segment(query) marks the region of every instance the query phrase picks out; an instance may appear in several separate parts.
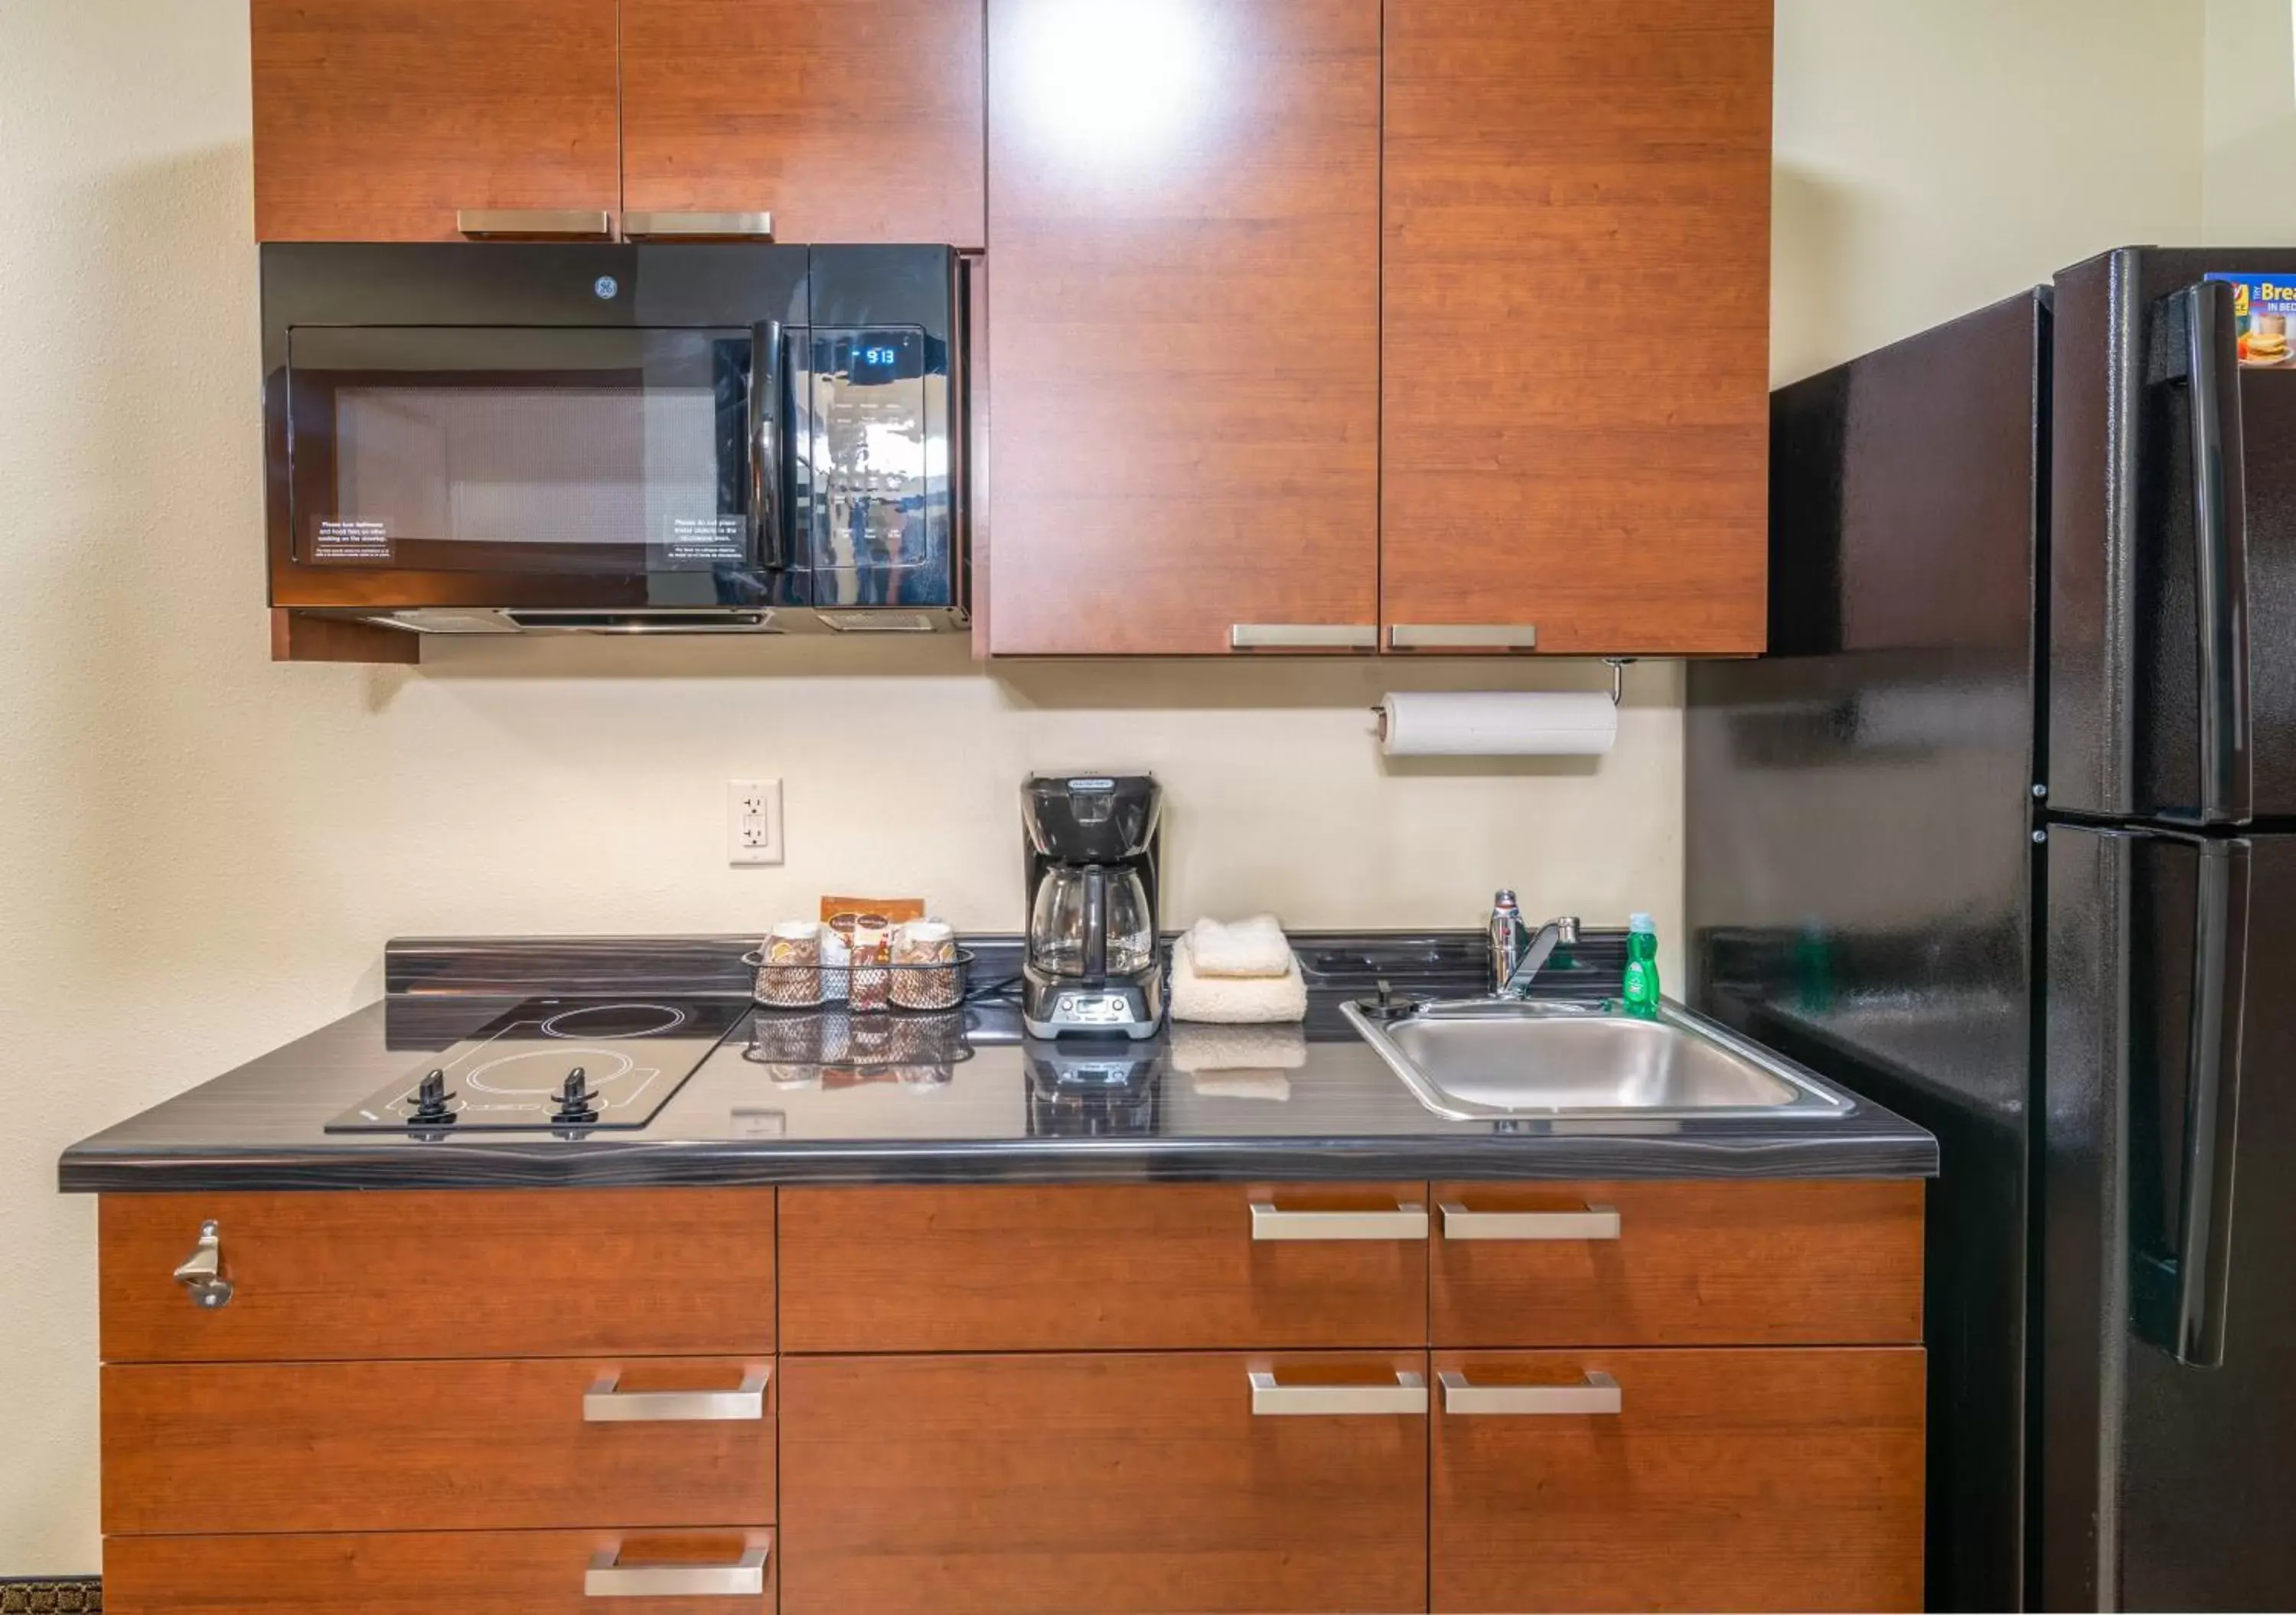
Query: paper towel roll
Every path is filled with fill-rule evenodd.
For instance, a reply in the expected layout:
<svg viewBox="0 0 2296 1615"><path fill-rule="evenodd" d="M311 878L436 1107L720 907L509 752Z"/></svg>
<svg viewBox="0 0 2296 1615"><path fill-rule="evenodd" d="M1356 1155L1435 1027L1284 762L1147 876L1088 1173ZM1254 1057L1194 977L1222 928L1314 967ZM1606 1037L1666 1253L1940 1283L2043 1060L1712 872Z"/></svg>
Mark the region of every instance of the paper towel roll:
<svg viewBox="0 0 2296 1615"><path fill-rule="evenodd" d="M1607 754L1615 743L1618 709L1606 693L1388 693L1379 709L1383 752L1390 756L1567 756Z"/></svg>

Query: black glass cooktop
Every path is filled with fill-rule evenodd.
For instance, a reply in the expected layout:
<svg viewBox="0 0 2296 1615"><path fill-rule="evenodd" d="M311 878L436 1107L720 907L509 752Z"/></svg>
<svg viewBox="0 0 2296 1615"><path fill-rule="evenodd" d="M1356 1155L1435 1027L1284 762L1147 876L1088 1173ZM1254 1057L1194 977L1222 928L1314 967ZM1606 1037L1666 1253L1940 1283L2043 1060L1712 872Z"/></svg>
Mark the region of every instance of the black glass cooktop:
<svg viewBox="0 0 2296 1615"><path fill-rule="evenodd" d="M605 1131L643 1128L750 1009L746 1001L729 997L709 999L535 998L527 1001L324 1125L327 1132Z"/></svg>

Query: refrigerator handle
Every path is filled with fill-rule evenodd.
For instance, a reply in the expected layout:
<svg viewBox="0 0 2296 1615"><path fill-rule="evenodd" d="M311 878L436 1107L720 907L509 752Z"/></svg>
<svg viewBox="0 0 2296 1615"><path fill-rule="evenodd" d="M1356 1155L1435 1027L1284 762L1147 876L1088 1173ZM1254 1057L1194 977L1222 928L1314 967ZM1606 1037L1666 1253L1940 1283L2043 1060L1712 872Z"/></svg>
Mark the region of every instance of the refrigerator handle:
<svg viewBox="0 0 2296 1615"><path fill-rule="evenodd" d="M2157 1275L2159 1304L2139 1311L2141 1332L2188 1367L2216 1368L2224 1361L2244 1006L2250 892L2250 848L2244 840L2204 843L2199 849L2192 1010L2182 1150L2183 1165L2173 1258Z"/></svg>
<svg viewBox="0 0 2296 1615"><path fill-rule="evenodd" d="M2203 281L2174 295L2183 310L2185 379L2192 455L2199 650L2201 806L2209 823L2243 822L2251 813L2244 455L2234 286L2228 282Z"/></svg>

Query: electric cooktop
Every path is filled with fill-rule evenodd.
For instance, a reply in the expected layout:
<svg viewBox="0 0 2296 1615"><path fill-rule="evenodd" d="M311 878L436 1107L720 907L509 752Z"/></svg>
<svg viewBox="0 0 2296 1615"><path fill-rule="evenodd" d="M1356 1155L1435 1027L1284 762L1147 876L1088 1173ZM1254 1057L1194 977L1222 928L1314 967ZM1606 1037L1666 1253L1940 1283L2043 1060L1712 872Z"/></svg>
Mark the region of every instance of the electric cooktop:
<svg viewBox="0 0 2296 1615"><path fill-rule="evenodd" d="M536 998L528 1000L325 1125L327 1133L431 1133L633 1130L647 1125L750 1007L742 999L660 999Z"/></svg>

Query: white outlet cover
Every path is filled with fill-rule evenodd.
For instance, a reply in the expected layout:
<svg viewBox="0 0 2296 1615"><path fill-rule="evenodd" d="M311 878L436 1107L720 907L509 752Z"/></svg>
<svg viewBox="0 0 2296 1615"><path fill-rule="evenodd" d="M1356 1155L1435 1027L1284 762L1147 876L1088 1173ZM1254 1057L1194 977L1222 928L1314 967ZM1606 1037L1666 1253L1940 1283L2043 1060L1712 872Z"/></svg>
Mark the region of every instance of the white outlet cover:
<svg viewBox="0 0 2296 1615"><path fill-rule="evenodd" d="M785 862L782 783L776 779L729 780L726 789L726 829L728 862L734 865L778 865Z"/></svg>

